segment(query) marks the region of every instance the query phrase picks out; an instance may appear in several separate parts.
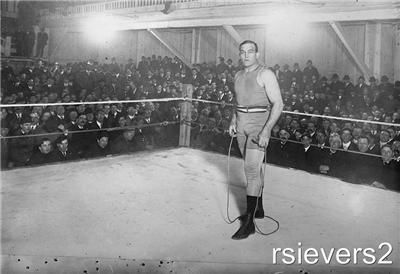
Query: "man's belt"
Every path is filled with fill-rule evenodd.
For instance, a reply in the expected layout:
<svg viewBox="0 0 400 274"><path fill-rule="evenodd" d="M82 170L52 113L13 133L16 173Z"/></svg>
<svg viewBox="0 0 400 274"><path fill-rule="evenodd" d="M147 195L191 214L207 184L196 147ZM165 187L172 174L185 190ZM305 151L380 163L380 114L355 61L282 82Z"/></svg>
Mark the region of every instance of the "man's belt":
<svg viewBox="0 0 400 274"><path fill-rule="evenodd" d="M244 113L262 113L266 112L270 110L270 106L242 106L238 105L237 107L236 105L236 111Z"/></svg>

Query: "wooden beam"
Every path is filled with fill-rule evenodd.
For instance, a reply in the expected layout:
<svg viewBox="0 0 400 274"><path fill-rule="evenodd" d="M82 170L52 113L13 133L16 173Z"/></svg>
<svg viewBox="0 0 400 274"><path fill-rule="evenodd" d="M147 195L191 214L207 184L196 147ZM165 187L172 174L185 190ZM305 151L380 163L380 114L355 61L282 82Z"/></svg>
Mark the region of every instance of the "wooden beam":
<svg viewBox="0 0 400 274"><path fill-rule="evenodd" d="M200 59L201 47L201 36L202 38L201 34L202 30L203 29L199 28L198 33L197 47L196 62L196 63L200 63Z"/></svg>
<svg viewBox="0 0 400 274"><path fill-rule="evenodd" d="M360 60L351 47L348 43L344 36L344 33L342 28L340 24L336 22L330 21L329 23L334 31L341 41L348 52L352 59L360 70L363 73L364 77L368 78L373 75L372 74L366 64L361 60Z"/></svg>
<svg viewBox="0 0 400 274"><path fill-rule="evenodd" d="M394 55L394 79L395 81L400 80L400 37L400 24L396 24L395 26L394 24L394 47L393 51Z"/></svg>
<svg viewBox="0 0 400 274"><path fill-rule="evenodd" d="M261 3L256 5L248 4L205 7L193 11L193 9L177 9L173 12L167 15L158 11L148 12L139 12L135 9L129 10L122 9L118 10L113 10L112 14L120 20L116 29L121 30L131 29L164 28L176 28L207 26L238 25L268 24L270 16L277 13L283 13L287 7L280 4L275 4ZM352 21L397 20L400 18L400 6L390 3L381 3L377 2L373 3L355 4L350 1L348 4L340 3L327 3L323 6L315 5L291 5L298 13L303 15L301 19L307 22ZM61 16L49 18L47 22L54 24L64 25L67 23L75 24L78 28L82 23L80 20L88 19L86 15L76 16L65 18Z"/></svg>
<svg viewBox="0 0 400 274"><path fill-rule="evenodd" d="M377 23L376 25L375 38L374 56L374 60L373 73L376 77L380 78L381 74L381 60L382 50L381 52L382 46L382 25L381 23Z"/></svg>
<svg viewBox="0 0 400 274"><path fill-rule="evenodd" d="M239 44L244 40L241 36L232 25L223 25L222 27L227 31L237 44Z"/></svg>
<svg viewBox="0 0 400 274"><path fill-rule="evenodd" d="M364 37L365 35L364 42L364 60L365 64L369 67L372 67L373 61L373 48L371 44L372 37L373 35L372 28L372 24L369 22L368 21L365 25L365 32Z"/></svg>
<svg viewBox="0 0 400 274"><path fill-rule="evenodd" d="M174 47L168 43L162 38L160 33L156 30L152 29L148 29L146 30L150 33L158 40L170 51L181 60L184 64L190 68L192 67L192 65L189 60L187 60L185 56L181 53Z"/></svg>
<svg viewBox="0 0 400 274"><path fill-rule="evenodd" d="M191 50L191 62L192 64L196 63L196 59L195 61L196 55L196 30L194 27L192 30Z"/></svg>

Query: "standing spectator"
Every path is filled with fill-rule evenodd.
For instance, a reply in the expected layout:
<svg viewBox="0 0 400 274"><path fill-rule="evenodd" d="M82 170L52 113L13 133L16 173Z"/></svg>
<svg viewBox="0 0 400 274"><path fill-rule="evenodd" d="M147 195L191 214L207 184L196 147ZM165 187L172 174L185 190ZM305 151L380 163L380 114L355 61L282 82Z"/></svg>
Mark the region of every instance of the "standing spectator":
<svg viewBox="0 0 400 274"><path fill-rule="evenodd" d="M36 53L36 57L42 58L43 57L44 49L47 44L48 40L48 34L46 33L44 28L42 27L40 31L40 32L37 33L37 44Z"/></svg>
<svg viewBox="0 0 400 274"><path fill-rule="evenodd" d="M312 76L314 75L318 81L319 79L319 73L316 67L314 67L311 60L308 60L306 64L306 66L303 71L303 77L305 77L305 80L307 84L310 84L312 81Z"/></svg>

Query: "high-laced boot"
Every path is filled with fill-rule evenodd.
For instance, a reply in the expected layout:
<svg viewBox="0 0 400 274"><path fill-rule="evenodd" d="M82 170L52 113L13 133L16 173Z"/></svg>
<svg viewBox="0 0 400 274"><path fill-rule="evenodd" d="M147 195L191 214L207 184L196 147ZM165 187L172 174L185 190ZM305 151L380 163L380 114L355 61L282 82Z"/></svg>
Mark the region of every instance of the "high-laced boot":
<svg viewBox="0 0 400 274"><path fill-rule="evenodd" d="M258 199L258 202L254 217L257 219L263 219L264 217L263 200L262 194ZM239 216L239 220L242 221L244 220L246 214L242 214L244 215Z"/></svg>
<svg viewBox="0 0 400 274"><path fill-rule="evenodd" d="M237 232L231 238L237 240L246 238L250 235L255 233L255 227L253 217L254 217L257 200L257 197L253 196L247 196L247 212L244 216L243 220L241 222L241 226Z"/></svg>

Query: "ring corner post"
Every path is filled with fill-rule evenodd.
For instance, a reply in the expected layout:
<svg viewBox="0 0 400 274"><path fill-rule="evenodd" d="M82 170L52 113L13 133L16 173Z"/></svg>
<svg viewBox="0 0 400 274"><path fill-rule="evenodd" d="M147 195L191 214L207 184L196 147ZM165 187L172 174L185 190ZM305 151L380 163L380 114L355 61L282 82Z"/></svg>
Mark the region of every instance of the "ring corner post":
<svg viewBox="0 0 400 274"><path fill-rule="evenodd" d="M181 122L180 127L179 142L179 146L182 147L190 147L190 139L191 123L190 125L191 117L191 102L193 91L193 86L190 84L183 84L182 91L182 96L185 98L189 99L181 103Z"/></svg>

